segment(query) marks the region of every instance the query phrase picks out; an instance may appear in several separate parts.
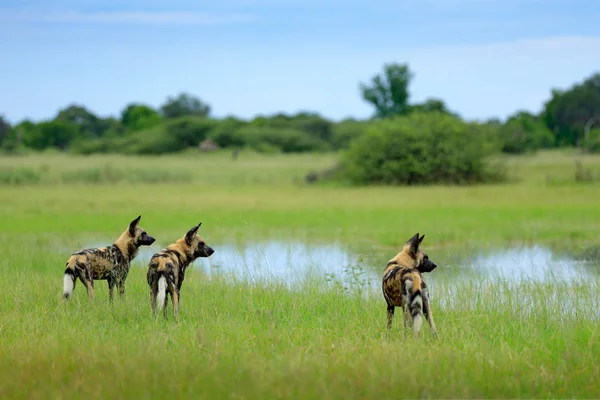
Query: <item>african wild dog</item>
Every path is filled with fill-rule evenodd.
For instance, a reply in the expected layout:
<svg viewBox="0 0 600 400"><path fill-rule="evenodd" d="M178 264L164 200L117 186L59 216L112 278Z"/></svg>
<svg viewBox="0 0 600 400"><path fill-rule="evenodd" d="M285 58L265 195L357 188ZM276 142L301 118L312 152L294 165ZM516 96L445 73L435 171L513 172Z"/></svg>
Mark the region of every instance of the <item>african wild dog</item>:
<svg viewBox="0 0 600 400"><path fill-rule="evenodd" d="M197 232L202 223L200 223L188 231L184 236L158 253L154 254L149 263L147 275L147 281L150 287L150 292L151 306L153 314L156 318L157 310L159 311L164 308L164 316L166 319L167 313L167 293L170 295L173 306L174 319L178 320L178 307L181 287L185 276L185 271L189 264L199 257L208 257L215 253L213 249L207 245L205 241Z"/></svg>
<svg viewBox="0 0 600 400"><path fill-rule="evenodd" d="M73 253L67 262L64 277L64 297L68 300L73 293L77 277L86 286L89 300L94 300L94 280L107 280L109 288L109 299L112 303L114 288L117 284L120 297L124 296L124 286L130 267L130 263L136 256L141 245L150 246L156 239L151 237L139 225L141 214L129 224L129 226L111 246L106 247L86 249Z"/></svg>
<svg viewBox="0 0 600 400"><path fill-rule="evenodd" d="M387 305L387 329L391 328L395 307L401 307L403 311L405 330L410 322L412 326L414 335L419 334L422 324L422 315L424 314L432 330L433 336L437 337L434 320L431 311L427 286L420 273L433 271L438 265L431 261L426 253L420 250L419 246L425 236L419 237L418 233L409 239L398 254L387 263L383 274L382 289Z"/></svg>

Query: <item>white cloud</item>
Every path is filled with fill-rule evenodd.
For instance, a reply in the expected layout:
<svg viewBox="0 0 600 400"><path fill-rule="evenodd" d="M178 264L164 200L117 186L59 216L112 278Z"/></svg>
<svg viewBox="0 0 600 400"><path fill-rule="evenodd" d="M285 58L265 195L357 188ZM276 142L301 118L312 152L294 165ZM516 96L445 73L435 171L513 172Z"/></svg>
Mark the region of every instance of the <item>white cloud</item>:
<svg viewBox="0 0 600 400"><path fill-rule="evenodd" d="M9 14L0 19L12 21L33 22L76 23L130 23L147 24L180 24L203 25L214 25L253 21L255 17L249 14L221 14L190 12L156 12L135 11L131 12L66 12L42 14L29 13Z"/></svg>

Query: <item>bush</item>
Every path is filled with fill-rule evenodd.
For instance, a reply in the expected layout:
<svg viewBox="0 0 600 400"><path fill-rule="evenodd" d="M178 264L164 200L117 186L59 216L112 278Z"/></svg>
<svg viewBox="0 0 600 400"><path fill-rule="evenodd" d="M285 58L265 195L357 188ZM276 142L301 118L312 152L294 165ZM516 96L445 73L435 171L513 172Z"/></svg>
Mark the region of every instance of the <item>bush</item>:
<svg viewBox="0 0 600 400"><path fill-rule="evenodd" d="M202 117L187 116L174 119L153 128L141 130L122 137L110 137L94 140L83 140L75 142L72 151L80 154L103 153L118 153L148 155L154 155L178 152L190 147L195 147L208 136L211 131L218 125L218 121Z"/></svg>
<svg viewBox="0 0 600 400"><path fill-rule="evenodd" d="M209 136L212 139L221 147L240 147L244 145L244 143L240 135L237 134L238 130L248 124L246 122L233 117L228 117L220 122L211 132Z"/></svg>
<svg viewBox="0 0 600 400"><path fill-rule="evenodd" d="M358 137L363 134L368 126L368 122L347 119L340 122L333 127L332 139L331 140L333 147L337 149L346 149L349 145L352 140Z"/></svg>
<svg viewBox="0 0 600 400"><path fill-rule="evenodd" d="M521 112L510 118L499 130L503 146L502 151L506 153L518 154L535 151L544 148L552 147L554 143L554 137L550 131L543 122L539 120L534 116L525 112Z"/></svg>
<svg viewBox="0 0 600 400"><path fill-rule="evenodd" d="M301 152L323 151L329 148L327 143L306 133L296 129L286 128L279 129L268 127L260 127L249 125L238 130L235 136L235 140L248 146L257 151L262 151L267 148L271 153L274 147L285 153Z"/></svg>
<svg viewBox="0 0 600 400"><path fill-rule="evenodd" d="M588 152L593 153L600 153L600 129L592 129L589 133L587 140L583 139L583 146Z"/></svg>
<svg viewBox="0 0 600 400"><path fill-rule="evenodd" d="M368 127L365 133L352 141L348 150L343 156L341 162L341 177L354 184L431 184L435 183L464 184L499 180L503 178L503 171L499 168L491 165L488 156L500 151L489 129L484 125L464 122L457 117L438 112L421 113L415 112L403 117L396 117L379 121Z"/></svg>

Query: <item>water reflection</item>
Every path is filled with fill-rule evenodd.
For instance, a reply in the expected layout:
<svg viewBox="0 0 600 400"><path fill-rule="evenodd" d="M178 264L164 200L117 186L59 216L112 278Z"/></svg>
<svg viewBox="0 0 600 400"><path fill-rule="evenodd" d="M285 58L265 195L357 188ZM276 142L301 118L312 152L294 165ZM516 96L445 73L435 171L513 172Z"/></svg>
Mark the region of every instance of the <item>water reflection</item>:
<svg viewBox="0 0 600 400"><path fill-rule="evenodd" d="M381 274L385 264L394 254L383 254L379 251L359 251L341 243L327 244L310 244L292 241L267 241L241 244L222 244L213 246L216 251L213 256L207 259L199 259L193 264L197 268L201 268L209 275L219 273L235 273L238 277L252 280L277 279L289 283L301 280L308 275L329 277L346 283L360 279L379 288L381 280ZM438 282L456 283L466 280L492 279L502 277L510 281L526 280L539 282L558 279L568 281L592 273L591 261L579 261L563 256L556 255L548 248L536 245L525 247L517 247L495 252L478 252L468 255L463 253L431 251L432 257L439 265L434 272L426 275L428 282ZM152 249L143 249L137 258L145 264L156 250Z"/></svg>

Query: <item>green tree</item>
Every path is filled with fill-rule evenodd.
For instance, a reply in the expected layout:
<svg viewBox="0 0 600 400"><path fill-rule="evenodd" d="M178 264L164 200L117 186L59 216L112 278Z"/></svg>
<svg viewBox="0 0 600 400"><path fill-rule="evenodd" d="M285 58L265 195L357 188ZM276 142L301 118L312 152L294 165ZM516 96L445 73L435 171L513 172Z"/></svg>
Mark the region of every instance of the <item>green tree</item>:
<svg viewBox="0 0 600 400"><path fill-rule="evenodd" d="M417 104L410 106L410 112L440 112L451 115L458 116L458 114L450 111L446 105L443 100L435 98L430 98L421 104Z"/></svg>
<svg viewBox="0 0 600 400"><path fill-rule="evenodd" d="M507 153L512 153L516 154L534 151L539 149L552 147L554 143L554 137L551 132L544 123L535 116L530 113L524 111L520 111L511 116L499 130L503 144L502 150Z"/></svg>
<svg viewBox="0 0 600 400"><path fill-rule="evenodd" d="M170 119L185 116L194 116L207 117L210 113L210 106L204 103L198 98L186 93L181 93L175 98L168 97L167 101L161 107L161 112L164 118Z"/></svg>
<svg viewBox="0 0 600 400"><path fill-rule="evenodd" d="M544 109L542 113L542 119L548 127L554 134L558 145L578 145L584 138L584 133L589 132L590 124L596 119L600 118L600 73L596 73L586 79L582 82L574 85L567 90L552 90L552 96L544 105Z"/></svg>
<svg viewBox="0 0 600 400"><path fill-rule="evenodd" d="M383 66L383 73L372 77L370 85L361 83L359 86L364 100L372 104L375 109L375 116L379 118L385 118L397 115L405 115L409 113L411 109L409 103L409 94L408 87L414 75L410 71L408 65L404 64L388 63Z"/></svg>
<svg viewBox="0 0 600 400"><path fill-rule="evenodd" d="M242 138L237 133L240 129L248 124L246 121L230 116L220 121L215 128L210 134L210 138L214 140L220 147L239 147L244 145Z"/></svg>
<svg viewBox="0 0 600 400"><path fill-rule="evenodd" d="M4 144L5 140L9 137L10 134L12 129L10 124L8 122L4 117L3 115L0 115L0 147Z"/></svg>
<svg viewBox="0 0 600 400"><path fill-rule="evenodd" d="M42 150L48 148L57 148L61 150L65 150L71 142L78 134L78 126L70 122L63 120L52 120L42 122L36 125L28 125L23 133L23 143L28 147L38 150Z"/></svg>
<svg viewBox="0 0 600 400"><path fill-rule="evenodd" d="M161 123L162 119L159 113L151 107L144 104L131 103L124 108L121 113L121 122L128 132L134 132L156 126Z"/></svg>
<svg viewBox="0 0 600 400"><path fill-rule="evenodd" d="M102 137L109 128L110 124L108 121L98 117L93 113L86 109L84 106L76 104L71 104L59 111L55 118L58 121L65 121L70 123L77 127L78 131L78 136L87 137Z"/></svg>

